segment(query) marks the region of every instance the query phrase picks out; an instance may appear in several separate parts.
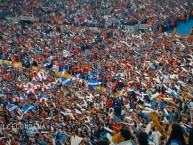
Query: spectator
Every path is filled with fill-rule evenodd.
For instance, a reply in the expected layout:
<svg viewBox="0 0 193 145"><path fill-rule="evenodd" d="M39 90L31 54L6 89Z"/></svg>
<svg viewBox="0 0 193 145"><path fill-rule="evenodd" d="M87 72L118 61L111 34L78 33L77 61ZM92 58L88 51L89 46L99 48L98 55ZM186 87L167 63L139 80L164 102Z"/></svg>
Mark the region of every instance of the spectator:
<svg viewBox="0 0 193 145"><path fill-rule="evenodd" d="M109 141L102 139L98 141L97 145L109 145L110 144Z"/></svg>
<svg viewBox="0 0 193 145"><path fill-rule="evenodd" d="M182 127L178 124L172 124L172 127L170 128L171 130L171 132L167 142L166 145L186 145L186 144L183 134Z"/></svg>
<svg viewBox="0 0 193 145"><path fill-rule="evenodd" d="M137 138L137 143L139 143L139 145L148 145L148 136L146 132L140 131L139 131L136 136Z"/></svg>
<svg viewBox="0 0 193 145"><path fill-rule="evenodd" d="M191 129L189 136L189 142L188 140L189 145L193 145L193 129Z"/></svg>
<svg viewBox="0 0 193 145"><path fill-rule="evenodd" d="M190 35L193 35L193 26L190 31Z"/></svg>
<svg viewBox="0 0 193 145"><path fill-rule="evenodd" d="M93 144L102 138L107 140L107 131L118 134L113 138L114 142L122 144L129 144L136 141L130 135L141 130L148 132L148 141L160 140L160 144L164 144L167 138L168 125L177 120L183 128L184 135L188 135L185 125L192 122L191 105L193 94L193 71L192 67L193 63L193 41L192 36L176 35L148 32L135 35L126 30L122 29L121 25L135 25L140 19L143 24L149 24L152 30L157 30L160 26L163 31L170 25L175 28L180 22L178 13L184 14L184 8L193 9L191 0L186 5L186 0L175 1L171 0L163 1L150 0L145 2L120 0L100 0L96 1L86 0L70 0L66 1L60 0L55 1L51 0L26 1L20 0L10 2L4 0L0 8L0 17L9 16L18 16L22 14L33 15L39 19L32 24L18 23L2 20L0 22L0 106L0 123L1 127L0 134L2 144L8 144L16 142L31 144L67 144L71 141L79 141L84 144ZM17 128L11 129L10 125L16 124ZM154 112L155 120L149 115ZM22 125L27 124L33 127L28 128ZM142 133L140 140L146 137ZM157 121L152 125L151 120ZM119 129L124 127L129 129Z"/></svg>
<svg viewBox="0 0 193 145"><path fill-rule="evenodd" d="M126 128L122 128L120 131L120 133L116 134L117 135L113 136L112 140L114 143L118 143L118 145L132 145L132 143L130 139L131 139L131 134L130 130Z"/></svg>

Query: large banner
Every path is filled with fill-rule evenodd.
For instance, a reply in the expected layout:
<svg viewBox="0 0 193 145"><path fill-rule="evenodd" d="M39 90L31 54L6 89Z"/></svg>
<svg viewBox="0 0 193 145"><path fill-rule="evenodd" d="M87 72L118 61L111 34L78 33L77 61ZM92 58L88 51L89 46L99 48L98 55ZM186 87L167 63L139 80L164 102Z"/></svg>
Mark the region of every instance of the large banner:
<svg viewBox="0 0 193 145"><path fill-rule="evenodd" d="M149 29L150 27L150 25L144 24L139 24L139 29Z"/></svg>

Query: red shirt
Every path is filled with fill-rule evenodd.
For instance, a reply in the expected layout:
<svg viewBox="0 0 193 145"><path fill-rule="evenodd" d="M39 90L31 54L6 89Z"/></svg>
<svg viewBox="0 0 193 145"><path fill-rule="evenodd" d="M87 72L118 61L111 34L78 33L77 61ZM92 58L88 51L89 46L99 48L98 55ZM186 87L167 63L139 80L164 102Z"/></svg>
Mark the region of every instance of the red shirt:
<svg viewBox="0 0 193 145"><path fill-rule="evenodd" d="M84 67L83 70L84 73L88 73L89 71L88 67Z"/></svg>

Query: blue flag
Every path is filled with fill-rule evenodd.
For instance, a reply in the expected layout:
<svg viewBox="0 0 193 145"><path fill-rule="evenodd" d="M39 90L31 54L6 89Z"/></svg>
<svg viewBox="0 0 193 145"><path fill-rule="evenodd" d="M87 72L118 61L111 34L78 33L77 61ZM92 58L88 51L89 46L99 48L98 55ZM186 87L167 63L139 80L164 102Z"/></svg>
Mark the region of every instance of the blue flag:
<svg viewBox="0 0 193 145"><path fill-rule="evenodd" d="M13 104L8 104L6 105L7 109L11 112L14 111L18 109L18 106Z"/></svg>
<svg viewBox="0 0 193 145"><path fill-rule="evenodd" d="M22 109L23 112L26 112L32 110L32 111L37 109L36 106L30 105L25 105Z"/></svg>
<svg viewBox="0 0 193 145"><path fill-rule="evenodd" d="M101 82L100 82L93 78L92 78L88 80L88 85L93 86L99 86L103 83Z"/></svg>
<svg viewBox="0 0 193 145"><path fill-rule="evenodd" d="M39 132L37 128L34 126L30 128L26 131L26 133L29 137L30 136L35 133L38 133Z"/></svg>

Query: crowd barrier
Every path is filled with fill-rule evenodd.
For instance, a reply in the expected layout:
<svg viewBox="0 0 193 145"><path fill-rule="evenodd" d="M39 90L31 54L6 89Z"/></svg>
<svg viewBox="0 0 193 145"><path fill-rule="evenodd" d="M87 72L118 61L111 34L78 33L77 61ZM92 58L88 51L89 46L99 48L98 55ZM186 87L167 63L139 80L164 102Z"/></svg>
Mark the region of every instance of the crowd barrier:
<svg viewBox="0 0 193 145"><path fill-rule="evenodd" d="M36 21L40 19L33 17L29 17L21 15L22 16L16 17L8 17L8 16L4 18L6 19L13 22L27 21L31 21L32 22L36 20Z"/></svg>

